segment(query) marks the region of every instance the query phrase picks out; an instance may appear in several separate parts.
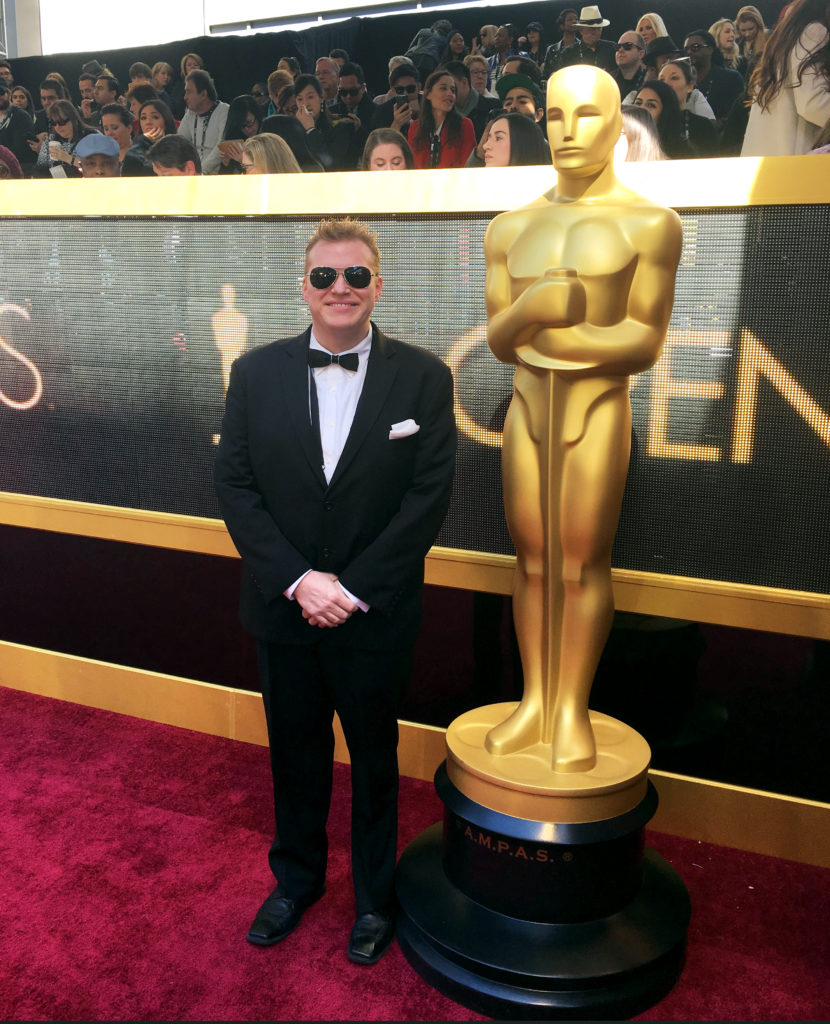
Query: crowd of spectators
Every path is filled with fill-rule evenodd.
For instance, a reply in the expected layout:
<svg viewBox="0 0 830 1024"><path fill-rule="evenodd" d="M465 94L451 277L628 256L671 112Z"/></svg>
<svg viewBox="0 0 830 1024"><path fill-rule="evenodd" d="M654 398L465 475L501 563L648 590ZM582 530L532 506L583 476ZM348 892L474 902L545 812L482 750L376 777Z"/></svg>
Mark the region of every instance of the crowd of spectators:
<svg viewBox="0 0 830 1024"><path fill-rule="evenodd" d="M203 58L190 51L174 63L135 61L124 84L96 60L82 65L75 90L55 71L31 89L15 79L13 63L0 59L0 177L78 177L309 172L508 166L551 162L545 128L545 82L560 69L576 64L591 64L605 69L618 85L624 118L620 159L674 159L826 152L830 141L830 38L827 0L791 0L770 27L753 5L675 38L659 13L646 11L635 24L613 26L596 5L559 11L555 24L483 25L470 42L444 17L418 31L406 51L388 59L388 91L371 95L363 68L341 48L322 55L305 70L294 56L282 56L266 81L253 82L248 93L222 100Z"/></svg>

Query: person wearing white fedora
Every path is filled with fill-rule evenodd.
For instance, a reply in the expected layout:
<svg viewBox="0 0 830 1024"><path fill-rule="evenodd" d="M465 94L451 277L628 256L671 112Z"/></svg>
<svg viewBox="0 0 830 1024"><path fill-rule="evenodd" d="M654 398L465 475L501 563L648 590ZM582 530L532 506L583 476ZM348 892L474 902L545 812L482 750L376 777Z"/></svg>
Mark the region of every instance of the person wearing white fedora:
<svg viewBox="0 0 830 1024"><path fill-rule="evenodd" d="M615 55L617 47L615 43L601 38L603 28L610 26L610 21L602 17L598 5L582 7L576 26L582 38L562 51L558 66L560 68L577 64L587 64L599 67L613 75L616 69Z"/></svg>

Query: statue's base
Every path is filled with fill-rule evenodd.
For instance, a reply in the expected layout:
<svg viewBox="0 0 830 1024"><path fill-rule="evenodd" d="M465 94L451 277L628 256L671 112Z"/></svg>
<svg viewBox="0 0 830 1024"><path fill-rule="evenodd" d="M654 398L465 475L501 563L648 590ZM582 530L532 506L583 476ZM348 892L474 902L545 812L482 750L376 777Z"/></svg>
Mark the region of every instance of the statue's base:
<svg viewBox="0 0 830 1024"><path fill-rule="evenodd" d="M547 770L530 764L539 752L493 758L476 741L475 731L503 719L515 704L477 709L455 721L448 732L448 758L436 774L436 790L446 806L444 822L424 831L403 853L396 873L399 910L398 941L409 962L431 985L468 1008L498 1019L619 1019L644 1011L670 991L682 969L690 910L687 890L677 873L654 851L644 848L644 827L656 809L658 795L647 779L648 747L631 729L605 716L590 715L599 746L596 772L540 778ZM503 766L507 776L520 775L523 779L499 777L495 768Z"/></svg>

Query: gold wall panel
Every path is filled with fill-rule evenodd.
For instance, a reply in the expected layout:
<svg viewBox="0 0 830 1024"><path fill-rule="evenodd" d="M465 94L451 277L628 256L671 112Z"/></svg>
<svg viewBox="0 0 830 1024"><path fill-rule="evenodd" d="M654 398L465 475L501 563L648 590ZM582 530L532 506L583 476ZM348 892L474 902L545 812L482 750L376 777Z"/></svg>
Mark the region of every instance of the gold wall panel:
<svg viewBox="0 0 830 1024"><path fill-rule="evenodd" d="M0 686L264 746L267 740L261 698L254 693L13 644L0 641ZM650 775L660 795L660 806L649 827L653 830L830 868L830 805L655 771ZM402 721L400 731L399 762L403 775L430 781L445 756L445 730ZM349 763L341 730L336 722L336 760Z"/></svg>

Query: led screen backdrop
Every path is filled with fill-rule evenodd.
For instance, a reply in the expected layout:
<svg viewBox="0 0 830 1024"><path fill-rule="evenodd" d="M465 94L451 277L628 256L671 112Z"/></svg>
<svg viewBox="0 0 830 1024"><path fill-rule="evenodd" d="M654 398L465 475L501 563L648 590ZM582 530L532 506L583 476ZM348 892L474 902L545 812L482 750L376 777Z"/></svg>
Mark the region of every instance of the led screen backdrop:
<svg viewBox="0 0 830 1024"><path fill-rule="evenodd" d="M299 292L303 248L317 217L237 217L20 219L4 221L0 294L0 490L138 509L218 517L210 471L220 424L227 364L235 353L302 330L308 319ZM684 247L668 344L658 367L631 380L635 446L613 564L620 568L823 593L830 591L830 361L828 350L830 250L818 240L830 237L830 210L824 205L684 211ZM374 317L386 332L431 348L451 365L456 376L460 446L454 500L438 544L470 551L513 552L501 512L499 433L511 389L511 369L496 362L485 345L483 234L492 214L394 215L364 218L379 232L385 288Z"/></svg>

